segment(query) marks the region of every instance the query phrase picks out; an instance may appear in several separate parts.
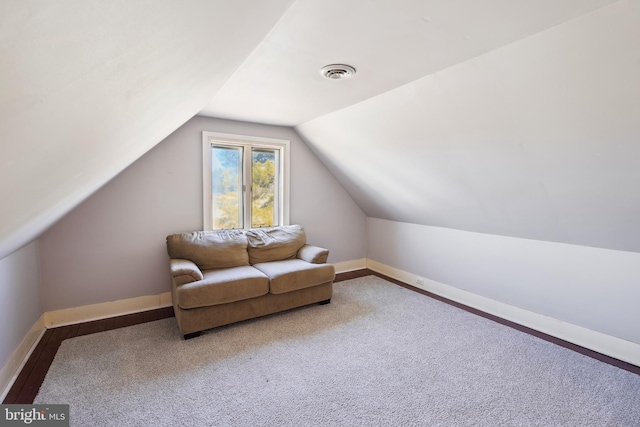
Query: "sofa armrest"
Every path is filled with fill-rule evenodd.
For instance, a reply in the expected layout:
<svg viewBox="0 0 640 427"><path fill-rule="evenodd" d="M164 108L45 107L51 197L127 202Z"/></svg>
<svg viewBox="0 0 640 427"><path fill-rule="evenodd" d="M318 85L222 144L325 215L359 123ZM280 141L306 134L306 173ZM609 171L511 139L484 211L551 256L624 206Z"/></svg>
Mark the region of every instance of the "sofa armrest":
<svg viewBox="0 0 640 427"><path fill-rule="evenodd" d="M201 280L204 278L202 273L196 264L189 260L183 259L171 259L170 264L171 274L177 286L184 284Z"/></svg>
<svg viewBox="0 0 640 427"><path fill-rule="evenodd" d="M326 263L329 253L328 249L306 244L300 248L297 254L297 258L314 264L321 264Z"/></svg>

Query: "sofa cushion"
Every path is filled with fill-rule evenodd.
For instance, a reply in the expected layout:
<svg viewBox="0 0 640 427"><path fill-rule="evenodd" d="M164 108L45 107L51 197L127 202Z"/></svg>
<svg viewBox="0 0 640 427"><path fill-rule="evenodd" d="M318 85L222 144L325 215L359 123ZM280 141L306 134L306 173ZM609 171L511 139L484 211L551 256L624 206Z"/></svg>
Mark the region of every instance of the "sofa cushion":
<svg viewBox="0 0 640 427"><path fill-rule="evenodd" d="M263 273L250 266L244 266L224 269L203 271L204 279L196 282L187 283L176 288L177 303L179 307L186 309L223 304L256 297L267 294L269 290L269 280Z"/></svg>
<svg viewBox="0 0 640 427"><path fill-rule="evenodd" d="M215 230L213 231L198 231L171 235L167 237L167 247L170 258L175 259L186 259L192 261L202 270L217 269L250 265L247 250L247 238L242 230Z"/></svg>
<svg viewBox="0 0 640 427"><path fill-rule="evenodd" d="M250 265L264 262L277 261L295 258L299 249L306 243L306 236L303 228L299 225L292 225L269 228L253 229L246 232L248 243L248 252Z"/></svg>
<svg viewBox="0 0 640 427"><path fill-rule="evenodd" d="M270 285L269 292L273 294L280 294L314 286L333 281L335 277L335 271L333 265L329 264L314 264L298 259L287 260L255 264L254 267L264 273L270 280Z"/></svg>

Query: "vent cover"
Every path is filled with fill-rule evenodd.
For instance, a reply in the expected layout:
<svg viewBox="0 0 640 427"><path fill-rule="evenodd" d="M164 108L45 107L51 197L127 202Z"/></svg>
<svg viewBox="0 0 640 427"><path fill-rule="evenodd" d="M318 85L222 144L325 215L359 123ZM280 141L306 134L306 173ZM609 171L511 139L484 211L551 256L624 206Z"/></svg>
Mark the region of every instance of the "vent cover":
<svg viewBox="0 0 640 427"><path fill-rule="evenodd" d="M342 64L332 64L324 67L319 71L324 77L328 79L335 80L346 79L354 75L356 72L355 68L348 65Z"/></svg>

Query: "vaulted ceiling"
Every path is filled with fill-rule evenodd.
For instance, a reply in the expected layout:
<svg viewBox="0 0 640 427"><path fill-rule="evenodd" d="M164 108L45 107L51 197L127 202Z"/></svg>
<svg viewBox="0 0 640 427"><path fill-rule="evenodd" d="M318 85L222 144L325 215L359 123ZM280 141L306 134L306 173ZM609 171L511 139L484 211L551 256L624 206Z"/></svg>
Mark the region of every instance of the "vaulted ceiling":
<svg viewBox="0 0 640 427"><path fill-rule="evenodd" d="M63 2L0 2L0 223L0 259L31 240L195 114L295 127L368 216L482 232L640 252L640 198L636 183L640 181L640 49L640 2L636 0L361 0L183 1L114 1L79 0ZM337 61L355 66L357 74L346 81L327 81L318 74L321 67Z"/></svg>

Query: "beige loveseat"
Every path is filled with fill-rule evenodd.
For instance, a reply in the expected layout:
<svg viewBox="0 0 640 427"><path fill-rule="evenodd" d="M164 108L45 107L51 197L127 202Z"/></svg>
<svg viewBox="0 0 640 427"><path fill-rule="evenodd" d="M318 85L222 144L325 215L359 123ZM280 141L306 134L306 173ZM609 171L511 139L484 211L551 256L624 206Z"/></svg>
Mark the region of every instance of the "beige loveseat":
<svg viewBox="0 0 640 427"><path fill-rule="evenodd" d="M326 262L329 250L306 244L304 228L297 225L247 230L230 230L200 231L169 235L167 241L172 281L172 297L175 314L180 331L186 339L197 335L203 330L314 303L328 303L332 296L332 286L335 275L334 267Z"/></svg>

